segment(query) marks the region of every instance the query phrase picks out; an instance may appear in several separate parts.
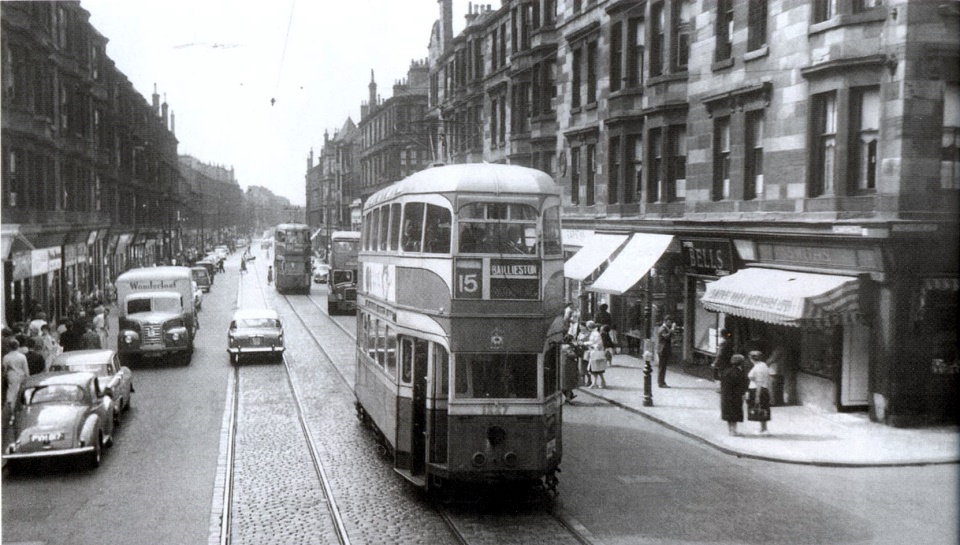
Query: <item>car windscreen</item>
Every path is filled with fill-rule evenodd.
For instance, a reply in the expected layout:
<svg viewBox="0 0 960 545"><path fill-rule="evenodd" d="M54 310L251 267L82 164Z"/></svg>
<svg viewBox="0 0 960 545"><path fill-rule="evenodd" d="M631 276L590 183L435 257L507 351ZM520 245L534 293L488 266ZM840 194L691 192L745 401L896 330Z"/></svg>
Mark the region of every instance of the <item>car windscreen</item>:
<svg viewBox="0 0 960 545"><path fill-rule="evenodd" d="M158 297L154 298L130 299L127 303L127 314L131 314L143 312L179 312L181 308L179 299L168 297Z"/></svg>
<svg viewBox="0 0 960 545"><path fill-rule="evenodd" d="M24 405L36 405L46 403L78 403L84 401L84 392L82 388L76 385L63 384L39 386L25 389L22 394L22 401Z"/></svg>
<svg viewBox="0 0 960 545"><path fill-rule="evenodd" d="M107 365L92 363L73 363L68 365L64 364L56 364L51 366L51 371L63 370L77 372L89 372L97 375L104 376L108 375Z"/></svg>

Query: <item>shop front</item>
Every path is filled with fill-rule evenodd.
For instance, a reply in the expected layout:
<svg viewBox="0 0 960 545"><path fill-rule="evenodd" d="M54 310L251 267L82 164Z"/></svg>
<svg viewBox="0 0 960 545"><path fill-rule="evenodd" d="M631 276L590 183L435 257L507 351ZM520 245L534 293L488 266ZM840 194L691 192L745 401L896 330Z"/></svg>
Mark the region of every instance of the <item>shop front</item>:
<svg viewBox="0 0 960 545"><path fill-rule="evenodd" d="M785 403L797 402L830 410L864 410L869 404L870 349L871 327L860 307L861 281L858 277L810 273L760 267L748 267L708 283L701 299L704 310L725 314L728 319L726 328L736 330L738 339L734 342L741 354L759 349L765 359L775 361L778 372L784 379L782 398ZM729 323L729 317L736 317L736 326Z"/></svg>

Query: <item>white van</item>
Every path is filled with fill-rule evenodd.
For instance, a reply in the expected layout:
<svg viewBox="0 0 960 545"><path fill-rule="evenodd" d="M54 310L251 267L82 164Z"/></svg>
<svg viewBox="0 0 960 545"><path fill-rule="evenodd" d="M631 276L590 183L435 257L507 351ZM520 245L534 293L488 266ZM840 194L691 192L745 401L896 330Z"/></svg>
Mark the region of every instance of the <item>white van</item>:
<svg viewBox="0 0 960 545"><path fill-rule="evenodd" d="M124 364L134 357L160 357L171 356L182 358L183 363L189 364L193 353L197 324L193 277L190 269L186 267L168 266L132 269L120 275L116 282L119 311L118 354Z"/></svg>

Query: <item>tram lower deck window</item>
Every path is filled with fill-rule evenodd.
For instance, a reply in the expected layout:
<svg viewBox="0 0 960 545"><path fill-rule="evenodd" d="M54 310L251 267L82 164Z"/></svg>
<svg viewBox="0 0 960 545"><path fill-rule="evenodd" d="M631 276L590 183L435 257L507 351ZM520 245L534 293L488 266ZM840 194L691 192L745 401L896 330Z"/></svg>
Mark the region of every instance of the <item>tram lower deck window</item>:
<svg viewBox="0 0 960 545"><path fill-rule="evenodd" d="M537 388L537 354L456 354L456 384L455 397L462 399L511 398L525 398L534 399L538 397Z"/></svg>

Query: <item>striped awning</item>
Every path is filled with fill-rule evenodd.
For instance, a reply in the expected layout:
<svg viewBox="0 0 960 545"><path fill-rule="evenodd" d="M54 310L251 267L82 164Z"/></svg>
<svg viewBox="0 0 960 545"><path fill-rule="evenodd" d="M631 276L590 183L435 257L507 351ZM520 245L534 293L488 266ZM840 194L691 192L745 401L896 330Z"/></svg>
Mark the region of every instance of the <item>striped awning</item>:
<svg viewBox="0 0 960 545"><path fill-rule="evenodd" d="M628 235L610 234L595 234L586 241L581 249L564 263L564 277L580 281L590 276L627 240Z"/></svg>
<svg viewBox="0 0 960 545"><path fill-rule="evenodd" d="M859 281L856 277L807 273L759 268L747 268L708 284L702 302L706 309L774 324L798 327L822 327L852 321L859 313Z"/></svg>

